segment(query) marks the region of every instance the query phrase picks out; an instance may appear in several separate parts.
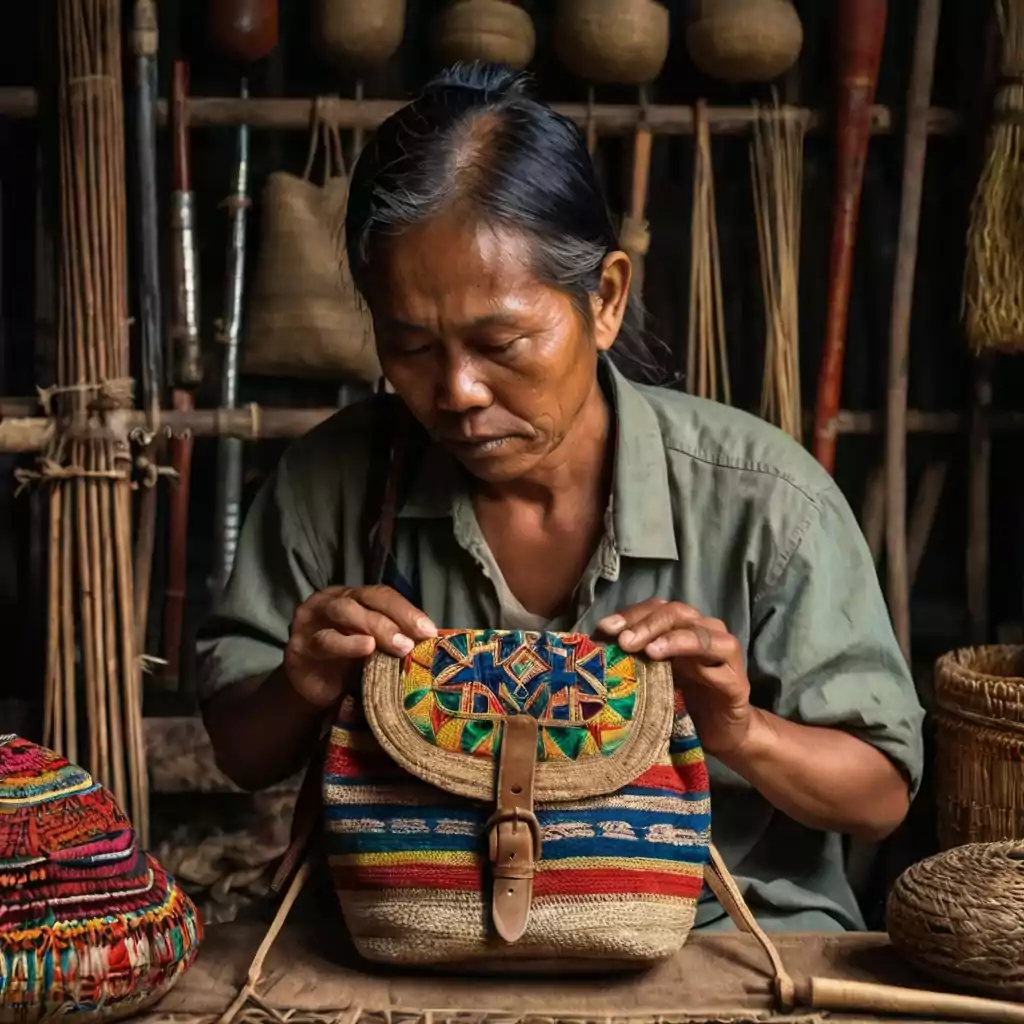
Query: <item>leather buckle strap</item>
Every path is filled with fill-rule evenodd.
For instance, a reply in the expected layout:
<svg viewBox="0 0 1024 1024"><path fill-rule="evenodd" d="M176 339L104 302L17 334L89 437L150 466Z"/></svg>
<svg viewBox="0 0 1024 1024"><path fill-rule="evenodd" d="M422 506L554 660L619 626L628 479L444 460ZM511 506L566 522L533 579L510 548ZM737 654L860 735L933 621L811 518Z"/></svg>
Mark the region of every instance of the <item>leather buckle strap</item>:
<svg viewBox="0 0 1024 1024"><path fill-rule="evenodd" d="M533 810L538 737L538 722L530 715L513 715L504 721L495 812L486 823L493 880L492 916L495 929L500 937L511 944L524 935L528 923L532 899L533 879L542 846L540 826Z"/></svg>

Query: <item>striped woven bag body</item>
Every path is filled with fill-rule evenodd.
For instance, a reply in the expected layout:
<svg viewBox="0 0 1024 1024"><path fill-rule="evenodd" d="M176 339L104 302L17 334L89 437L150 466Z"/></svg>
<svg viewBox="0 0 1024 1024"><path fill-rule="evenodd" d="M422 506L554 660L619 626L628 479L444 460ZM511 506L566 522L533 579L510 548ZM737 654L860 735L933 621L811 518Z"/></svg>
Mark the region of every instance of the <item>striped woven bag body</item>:
<svg viewBox="0 0 1024 1024"><path fill-rule="evenodd" d="M421 643L404 660L376 654L365 667L361 693L346 698L331 733L323 780L326 851L347 926L360 953L372 961L440 965L496 960L563 969L567 960L643 966L670 955L684 943L692 925L710 853L710 801L704 755L666 665L647 662L582 635L492 630L457 630Z"/></svg>

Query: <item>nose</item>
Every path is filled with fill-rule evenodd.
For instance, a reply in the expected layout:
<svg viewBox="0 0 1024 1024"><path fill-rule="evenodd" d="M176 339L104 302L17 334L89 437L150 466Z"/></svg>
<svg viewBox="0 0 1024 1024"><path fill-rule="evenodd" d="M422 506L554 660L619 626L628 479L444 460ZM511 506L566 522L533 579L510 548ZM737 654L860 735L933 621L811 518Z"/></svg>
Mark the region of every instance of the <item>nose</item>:
<svg viewBox="0 0 1024 1024"><path fill-rule="evenodd" d="M481 377L473 360L463 355L454 359L447 359L438 381L436 402L437 408L444 412L459 415L487 407L492 403L493 397L488 387Z"/></svg>

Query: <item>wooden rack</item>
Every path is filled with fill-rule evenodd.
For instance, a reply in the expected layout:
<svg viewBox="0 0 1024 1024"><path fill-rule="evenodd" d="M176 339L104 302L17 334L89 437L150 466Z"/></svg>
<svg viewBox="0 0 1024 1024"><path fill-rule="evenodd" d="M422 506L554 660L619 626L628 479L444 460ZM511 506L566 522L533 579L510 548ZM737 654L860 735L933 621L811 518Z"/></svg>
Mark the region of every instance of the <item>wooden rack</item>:
<svg viewBox="0 0 1024 1024"><path fill-rule="evenodd" d="M194 127L224 127L248 124L252 129L309 130L317 100L308 98L283 98L192 97L187 102L189 122ZM555 110L581 126L591 124L602 135L631 134L642 118L653 133L666 135L690 135L694 129L694 107L687 105L661 105L609 104L557 103L552 105ZM400 108L406 101L377 99L356 100L336 97L322 97L318 102L330 104L328 114L342 127L372 129ZM707 110L710 129L715 134L742 134L748 132L758 115L752 107L712 107ZM38 113L38 93L30 88L0 88L0 116L31 119ZM953 135L960 131L961 119L955 111L944 108L930 108L928 119L929 135ZM889 134L900 123L889 107L872 107L872 131L876 134ZM829 115L806 108L794 108L803 117L808 131L822 131L828 127ZM158 105L159 123L167 123L167 103L162 99Z"/></svg>

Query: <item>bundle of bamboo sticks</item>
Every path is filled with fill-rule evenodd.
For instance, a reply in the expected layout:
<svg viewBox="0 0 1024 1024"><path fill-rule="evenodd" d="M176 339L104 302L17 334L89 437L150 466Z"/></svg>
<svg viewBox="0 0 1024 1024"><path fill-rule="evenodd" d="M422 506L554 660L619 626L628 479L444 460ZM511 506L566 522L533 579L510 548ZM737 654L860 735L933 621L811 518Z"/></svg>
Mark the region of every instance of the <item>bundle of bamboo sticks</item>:
<svg viewBox="0 0 1024 1024"><path fill-rule="evenodd" d="M131 537L131 453L127 436L61 441L59 431L38 472L50 493L48 665L45 688L46 741L108 786L130 817L143 842L148 841L148 805L142 725L141 679L133 616ZM110 409L130 405L127 298L124 130L121 67L120 5L117 0L62 0L58 7L61 244L57 376L53 413L67 425L103 417Z"/></svg>
<svg viewBox="0 0 1024 1024"><path fill-rule="evenodd" d="M723 299L710 134L706 103L699 100L695 114L695 152L691 230L691 253L687 363L687 390L700 396L732 404L726 345Z"/></svg>
<svg viewBox="0 0 1024 1024"><path fill-rule="evenodd" d="M751 166L766 326L765 360L760 414L797 440L802 442L802 411L799 354L799 264L802 196L804 125L786 109L780 109L776 98L772 110L756 106L759 117L754 126L751 148Z"/></svg>

